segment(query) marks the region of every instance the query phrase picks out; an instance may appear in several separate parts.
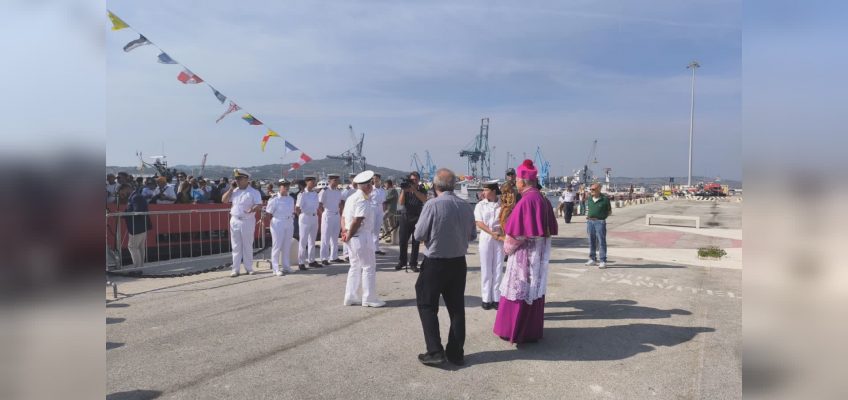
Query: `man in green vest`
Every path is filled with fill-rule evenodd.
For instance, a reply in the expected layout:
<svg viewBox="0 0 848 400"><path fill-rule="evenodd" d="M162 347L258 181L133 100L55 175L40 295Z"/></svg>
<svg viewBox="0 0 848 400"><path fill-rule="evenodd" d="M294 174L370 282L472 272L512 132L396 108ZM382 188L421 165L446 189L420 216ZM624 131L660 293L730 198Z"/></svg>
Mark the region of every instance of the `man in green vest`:
<svg viewBox="0 0 848 400"><path fill-rule="evenodd" d="M610 200L607 196L601 193L601 185L598 183L593 183L590 187L590 193L586 201L587 207L587 231L590 241L589 259L584 265L591 266L597 265L602 269L606 268L607 255L606 234L606 218L610 216L612 212ZM600 264L598 264L598 258L595 252L599 252Z"/></svg>

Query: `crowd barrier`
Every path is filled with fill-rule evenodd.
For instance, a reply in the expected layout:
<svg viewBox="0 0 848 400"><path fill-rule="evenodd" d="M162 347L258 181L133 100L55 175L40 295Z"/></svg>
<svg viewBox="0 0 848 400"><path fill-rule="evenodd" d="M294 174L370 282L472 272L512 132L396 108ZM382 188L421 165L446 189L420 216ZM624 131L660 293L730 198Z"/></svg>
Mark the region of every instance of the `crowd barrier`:
<svg viewBox="0 0 848 400"><path fill-rule="evenodd" d="M229 233L229 206L221 204L187 204L159 205L151 204L148 212L124 212L125 206L108 205L106 216L106 269L125 269L134 267L129 247L128 225L149 219L149 227L144 235L146 243L143 247L145 263L164 263L198 257L218 255L230 252L231 248ZM265 248L266 241L270 241L270 234L266 228L266 220L260 211L256 213L257 221L254 233L254 249Z"/></svg>

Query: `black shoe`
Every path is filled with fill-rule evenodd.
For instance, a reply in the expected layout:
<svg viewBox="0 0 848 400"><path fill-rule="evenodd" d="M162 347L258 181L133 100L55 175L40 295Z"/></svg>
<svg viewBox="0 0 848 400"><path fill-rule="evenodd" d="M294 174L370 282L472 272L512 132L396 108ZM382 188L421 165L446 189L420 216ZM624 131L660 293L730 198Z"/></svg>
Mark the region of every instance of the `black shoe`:
<svg viewBox="0 0 848 400"><path fill-rule="evenodd" d="M387 253L383 251L375 251L375 254L380 255L386 255Z"/></svg>
<svg viewBox="0 0 848 400"><path fill-rule="evenodd" d="M446 357L447 361L457 366L464 366L465 362L464 357Z"/></svg>
<svg viewBox="0 0 848 400"><path fill-rule="evenodd" d="M333 263L346 263L346 261L340 258L337 258L330 261Z"/></svg>
<svg viewBox="0 0 848 400"><path fill-rule="evenodd" d="M306 271L307 269L305 265L303 264L299 264L298 267L299 270L302 271Z"/></svg>
<svg viewBox="0 0 848 400"><path fill-rule="evenodd" d="M420 272L420 269L416 266L412 266L409 268L413 271L412 272L416 273Z"/></svg>
<svg viewBox="0 0 848 400"><path fill-rule="evenodd" d="M327 266L331 265L330 264L330 262L326 260L323 260L322 263L322 265Z"/></svg>
<svg viewBox="0 0 848 400"><path fill-rule="evenodd" d="M395 266L395 270L399 271L400 270L404 268L404 265L403 264L399 264Z"/></svg>
<svg viewBox="0 0 848 400"><path fill-rule="evenodd" d="M490 310L492 307L492 303L484 302L483 302L481 306L483 310Z"/></svg>
<svg viewBox="0 0 848 400"><path fill-rule="evenodd" d="M492 302L494 303L490 303L490 309L498 310L498 304L500 303L496 302Z"/></svg>
<svg viewBox="0 0 848 400"><path fill-rule="evenodd" d="M314 268L322 268L323 266L317 262L315 261L314 261L310 263L309 262L308 266Z"/></svg>
<svg viewBox="0 0 848 400"><path fill-rule="evenodd" d="M443 352L438 352L434 354L424 353L418 355L418 358L421 363L425 365L438 365L444 363L446 360L445 356Z"/></svg>

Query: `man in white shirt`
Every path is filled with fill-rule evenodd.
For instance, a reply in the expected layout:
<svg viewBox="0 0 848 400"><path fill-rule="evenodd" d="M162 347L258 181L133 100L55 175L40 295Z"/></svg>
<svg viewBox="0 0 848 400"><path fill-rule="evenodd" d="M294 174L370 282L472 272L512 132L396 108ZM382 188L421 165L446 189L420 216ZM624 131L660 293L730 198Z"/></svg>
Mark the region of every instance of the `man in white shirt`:
<svg viewBox="0 0 848 400"><path fill-rule="evenodd" d="M384 214L383 207L383 203L386 198L386 192L382 187L381 176L379 173L375 173L372 179L372 191L371 198L375 212L375 217L373 231L375 254L383 255L387 254L381 250L380 243L380 227L381 229Z"/></svg>
<svg viewBox="0 0 848 400"><path fill-rule="evenodd" d="M346 200L353 194L358 190L356 184L353 180L357 174L349 173L349 179L350 183L346 189L342 191L341 202L341 209L344 210ZM343 242L343 251L342 258L349 260L349 249L347 244ZM344 220L344 216L342 214L341 218L342 222Z"/></svg>
<svg viewBox="0 0 848 400"><path fill-rule="evenodd" d="M254 214L262 208L261 194L250 186L249 175L246 171L237 168L234 172L235 179L227 192L222 195L222 203L232 203L230 211L230 234L233 260L231 278L239 275L242 262L248 275L253 275L252 263L253 259L253 244L256 220Z"/></svg>
<svg viewBox="0 0 848 400"><path fill-rule="evenodd" d="M279 184L279 191L273 196L269 200L266 206L266 212L272 215L271 224L272 243L271 260L272 268L276 276L281 276L293 272L290 268L290 252L293 235L293 220L295 213L294 199L288 193L290 183L284 179L280 179ZM281 272L279 266L279 262L281 255L283 267Z"/></svg>
<svg viewBox="0 0 848 400"><path fill-rule="evenodd" d="M479 251L481 267L481 290L482 308L486 310L497 309L499 300L497 286L501 279L504 258L503 247L503 232L500 225L499 218L501 206L498 197L500 193L497 181L485 183L482 193L485 198L475 205L474 214L476 225L481 231L479 238Z"/></svg>
<svg viewBox="0 0 848 400"><path fill-rule="evenodd" d="M298 261L300 270L306 270L306 264L314 268L320 268L323 266L316 261L315 248L315 243L318 227L318 219L317 214L319 205L318 194L314 189L316 184L316 176L305 176L304 179L306 186L298 195L296 205L296 211L299 217L299 242Z"/></svg>
<svg viewBox="0 0 848 400"><path fill-rule="evenodd" d="M349 197L345 204L344 213L344 224L342 232L342 241L350 246L350 265L343 305L348 306L360 304L365 307L381 307L386 304L377 297L376 286L376 258L373 247L374 208L371 199L373 171L367 170L357 175L353 180L357 183L358 191ZM357 296L360 285L362 289L362 297Z"/></svg>
<svg viewBox="0 0 848 400"><path fill-rule="evenodd" d="M565 222L570 225L574 210L574 206L576 195L571 185L567 186L565 193L563 192L559 202L564 203L565 211Z"/></svg>
<svg viewBox="0 0 848 400"><path fill-rule="evenodd" d="M318 196L319 202L319 206L322 210L321 225L321 237L320 256L324 266L330 265L330 261L337 262L341 261L338 257L338 239L340 231L340 209L342 201L341 197L342 193L338 188L339 178L339 174L329 174L328 177L329 182L327 187L321 190Z"/></svg>
<svg viewBox="0 0 848 400"><path fill-rule="evenodd" d="M107 203L116 203L117 199L118 183L117 185L115 174L109 173L106 177L107 182L106 183L106 199Z"/></svg>
<svg viewBox="0 0 848 400"><path fill-rule="evenodd" d="M156 178L157 186L154 190L153 195L151 202L155 202L157 204L174 204L176 200L176 195L175 190L173 185L169 185L165 177L159 176L161 177Z"/></svg>

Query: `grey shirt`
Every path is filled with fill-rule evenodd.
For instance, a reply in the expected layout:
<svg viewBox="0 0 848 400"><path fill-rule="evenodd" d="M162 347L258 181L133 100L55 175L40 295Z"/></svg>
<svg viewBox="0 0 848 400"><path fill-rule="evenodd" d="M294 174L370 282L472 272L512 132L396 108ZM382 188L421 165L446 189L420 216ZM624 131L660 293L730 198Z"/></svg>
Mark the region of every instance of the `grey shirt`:
<svg viewBox="0 0 848 400"><path fill-rule="evenodd" d="M426 202L416 225L414 233L414 239L424 242L427 248L424 253L428 258L453 258L465 256L468 247L468 243L476 238L476 227L473 210L470 204L456 196L452 191L442 193L436 198Z"/></svg>

